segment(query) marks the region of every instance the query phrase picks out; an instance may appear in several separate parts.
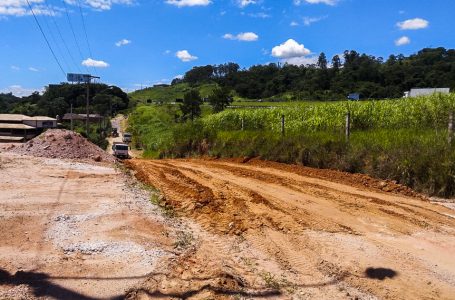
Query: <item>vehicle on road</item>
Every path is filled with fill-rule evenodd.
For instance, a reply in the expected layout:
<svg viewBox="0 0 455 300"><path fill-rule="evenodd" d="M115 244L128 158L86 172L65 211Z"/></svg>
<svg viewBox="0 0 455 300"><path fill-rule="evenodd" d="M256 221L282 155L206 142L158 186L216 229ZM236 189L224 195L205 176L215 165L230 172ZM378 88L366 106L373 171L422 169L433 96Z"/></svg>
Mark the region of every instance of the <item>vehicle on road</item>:
<svg viewBox="0 0 455 300"><path fill-rule="evenodd" d="M120 142L114 142L112 147L113 153L114 156L118 158L129 158L129 147L127 144Z"/></svg>
<svg viewBox="0 0 455 300"><path fill-rule="evenodd" d="M130 143L132 140L132 134L130 133L124 133L123 136L123 142L126 143Z"/></svg>
<svg viewBox="0 0 455 300"><path fill-rule="evenodd" d="M111 136L113 137L117 137L119 136L118 129L114 127L113 129L112 127Z"/></svg>

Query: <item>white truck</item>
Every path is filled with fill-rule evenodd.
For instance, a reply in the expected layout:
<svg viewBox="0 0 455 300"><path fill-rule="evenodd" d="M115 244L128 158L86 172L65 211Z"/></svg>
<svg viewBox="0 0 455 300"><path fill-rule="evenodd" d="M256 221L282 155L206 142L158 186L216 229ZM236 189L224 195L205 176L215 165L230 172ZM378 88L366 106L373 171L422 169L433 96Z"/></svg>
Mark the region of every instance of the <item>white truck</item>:
<svg viewBox="0 0 455 300"><path fill-rule="evenodd" d="M119 142L114 142L112 147L113 153L114 156L118 158L129 158L129 148L128 144L123 143Z"/></svg>
<svg viewBox="0 0 455 300"><path fill-rule="evenodd" d="M132 134L130 133L125 132L123 135L123 142L126 143L130 143L132 140Z"/></svg>

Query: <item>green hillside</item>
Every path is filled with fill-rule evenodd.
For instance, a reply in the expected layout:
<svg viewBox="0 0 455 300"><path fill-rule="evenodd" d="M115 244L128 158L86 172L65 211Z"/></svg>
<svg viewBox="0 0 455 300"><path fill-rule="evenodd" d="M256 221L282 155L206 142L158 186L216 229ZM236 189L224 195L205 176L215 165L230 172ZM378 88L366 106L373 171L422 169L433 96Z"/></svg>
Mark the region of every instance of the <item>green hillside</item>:
<svg viewBox="0 0 455 300"><path fill-rule="evenodd" d="M176 99L183 98L184 94L191 89L188 83L180 83L175 85L163 86L156 86L136 91L129 94L130 97L140 103L146 103L149 99L153 102L161 101L164 102L174 102ZM217 86L217 83L211 83L207 84L203 84L193 87L198 90L203 98L208 97Z"/></svg>

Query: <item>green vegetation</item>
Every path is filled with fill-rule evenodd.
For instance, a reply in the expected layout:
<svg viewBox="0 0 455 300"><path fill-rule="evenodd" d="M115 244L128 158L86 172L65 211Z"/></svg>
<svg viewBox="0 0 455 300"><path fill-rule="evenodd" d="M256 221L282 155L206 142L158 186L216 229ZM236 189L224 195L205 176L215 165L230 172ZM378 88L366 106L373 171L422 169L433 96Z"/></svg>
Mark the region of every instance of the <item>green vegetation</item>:
<svg viewBox="0 0 455 300"><path fill-rule="evenodd" d="M66 113L70 113L70 106L73 105L73 113L86 113L86 86L77 84L61 84L57 85L49 85L41 96L37 91L29 96L20 98L16 97L11 94L0 94L0 113L7 113L24 114L30 116L35 116L39 115L53 117L59 116L61 119ZM129 97L120 88L103 84L90 84L90 103L89 110L90 114L96 113L107 118L111 115L115 115L119 111L126 109L129 105ZM90 124L89 129L88 139L103 148L107 147L106 134L110 128L110 122L106 121L101 128L99 123L94 124ZM75 121L74 130L86 136L85 127L85 123L81 122ZM63 122L63 127L69 129L70 125L68 121Z"/></svg>
<svg viewBox="0 0 455 300"><path fill-rule="evenodd" d="M228 106L232 103L233 99L231 95L231 91L227 88L225 87L221 87L223 88L218 88L214 90L210 96L209 95L208 101L212 107L213 111L216 112L220 112L224 110Z"/></svg>
<svg viewBox="0 0 455 300"><path fill-rule="evenodd" d="M201 115L201 109L202 99L198 90L193 89L185 93L182 103L180 105L180 109L182 113L182 119L185 120L189 119L192 121L196 118L200 117Z"/></svg>
<svg viewBox="0 0 455 300"><path fill-rule="evenodd" d="M357 52L353 50L344 52L341 56L335 55L329 64L325 54L321 53L316 64L299 66L287 64L282 65L274 63L266 65L256 65L246 69L241 69L237 63L229 63L218 65L197 66L186 72L183 78L174 80L168 94L173 102L176 97L171 91L182 88L182 83L192 87L198 87L215 83L222 87L227 87L235 92L235 100L255 99L289 101L324 101L345 99L349 93L358 93L365 99L400 98L404 92L417 87L447 87L455 89L455 49L427 48L407 57L403 55L390 55L387 59ZM202 97L207 95L201 92Z"/></svg>
<svg viewBox="0 0 455 300"><path fill-rule="evenodd" d="M314 104L304 104L272 109L247 109L227 110L217 114L210 115L202 120L204 126L216 131L225 130L232 131L241 129L242 118L246 130L262 130L276 132L281 132L281 116L285 115L286 123L285 130L292 133L322 131L331 131L344 130L346 112L352 113L352 130L414 128L418 129L432 128L437 129L446 128L449 111L455 111L455 94L449 95L437 95L429 97L376 101L350 101Z"/></svg>
<svg viewBox="0 0 455 300"><path fill-rule="evenodd" d="M319 168L329 168L352 172L364 173L380 178L394 180L418 190L432 195L455 196L455 145L449 145L447 127L449 111L455 111L455 94L383 101L343 102L308 104L271 109L246 109L228 110L215 114L211 114L193 121L181 122L173 116L178 113L178 106L139 106L130 117L130 129L135 134L137 142L141 143L149 157L183 157L195 155L210 155L216 157L255 157L287 163L296 163ZM352 133L349 140L344 136L346 111L350 111L352 118ZM281 115L285 115L286 123L284 137L281 133ZM240 130L242 117L244 121L244 130Z"/></svg>
<svg viewBox="0 0 455 300"><path fill-rule="evenodd" d="M202 98L207 98L218 85L214 83L202 84L192 87L187 83L180 83L172 85L159 85L152 87L140 90L133 92L128 95L135 101L139 103L167 103L174 102L178 99L183 99L185 93L189 91L193 88L199 91Z"/></svg>

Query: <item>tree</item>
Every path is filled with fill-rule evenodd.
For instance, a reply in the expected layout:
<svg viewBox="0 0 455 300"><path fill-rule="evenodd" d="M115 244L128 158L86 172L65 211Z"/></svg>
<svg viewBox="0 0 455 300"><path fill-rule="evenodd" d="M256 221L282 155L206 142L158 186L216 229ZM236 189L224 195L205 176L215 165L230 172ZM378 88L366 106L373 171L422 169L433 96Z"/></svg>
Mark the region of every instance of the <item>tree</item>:
<svg viewBox="0 0 455 300"><path fill-rule="evenodd" d="M183 119L187 119L188 117L193 121L197 116L198 118L201 114L201 110L200 105L202 104L202 100L199 91L195 90L190 90L190 91L184 94L184 97L183 102L180 106L180 110L181 110Z"/></svg>
<svg viewBox="0 0 455 300"><path fill-rule="evenodd" d="M192 68L191 70L185 73L184 77L184 81L190 83L188 84L193 85L197 83L201 83L210 81L213 77L214 70L213 66L209 65L205 66Z"/></svg>
<svg viewBox="0 0 455 300"><path fill-rule="evenodd" d="M326 56L324 52L323 52L319 55L317 65L319 68L324 70L327 69L327 60Z"/></svg>
<svg viewBox="0 0 455 300"><path fill-rule="evenodd" d="M335 55L332 59L332 68L336 71L338 71L341 67L342 66L341 61L339 55Z"/></svg>
<svg viewBox="0 0 455 300"><path fill-rule="evenodd" d="M222 87L220 88L216 88L209 97L208 101L212 107L214 112L219 112L224 110L227 106L231 104L233 100L230 89L226 87Z"/></svg>
<svg viewBox="0 0 455 300"><path fill-rule="evenodd" d="M109 114L111 111L112 102L112 98L116 96L107 95L109 94L100 93L93 97L92 103L91 103L95 111L101 115L105 116Z"/></svg>

